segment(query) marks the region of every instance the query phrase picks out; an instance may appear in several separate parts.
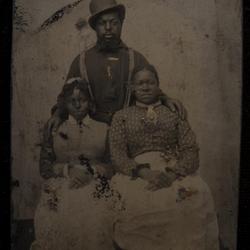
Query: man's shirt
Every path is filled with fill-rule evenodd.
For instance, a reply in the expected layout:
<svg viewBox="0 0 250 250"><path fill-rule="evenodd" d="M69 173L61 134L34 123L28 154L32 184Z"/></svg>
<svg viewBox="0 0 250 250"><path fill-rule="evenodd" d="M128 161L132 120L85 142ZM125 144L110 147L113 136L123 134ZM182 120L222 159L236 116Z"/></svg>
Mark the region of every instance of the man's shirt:
<svg viewBox="0 0 250 250"><path fill-rule="evenodd" d="M113 114L115 112L123 108L126 92L126 87L128 82L129 70L129 48L122 42L117 50L110 52L100 48L97 44L86 52L85 55L86 67L89 83L91 87L96 107L97 119L101 121L108 122L105 113ZM71 66L67 78L67 82L68 80L81 77L80 62L80 54L74 60ZM134 67L142 66L148 64L148 62L143 55L136 51L134 51ZM109 115L108 121L112 117Z"/></svg>

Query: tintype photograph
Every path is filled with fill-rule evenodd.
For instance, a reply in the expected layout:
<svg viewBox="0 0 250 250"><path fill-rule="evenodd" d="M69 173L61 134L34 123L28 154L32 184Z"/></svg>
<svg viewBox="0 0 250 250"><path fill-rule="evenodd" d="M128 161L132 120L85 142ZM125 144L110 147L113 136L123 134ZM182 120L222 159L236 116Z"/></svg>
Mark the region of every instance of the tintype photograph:
<svg viewBox="0 0 250 250"><path fill-rule="evenodd" d="M13 5L11 143L12 164L11 169L11 219L12 229L11 236L12 250L236 250L240 156L241 100L241 27L242 9L240 0L86 0L14 0Z"/></svg>

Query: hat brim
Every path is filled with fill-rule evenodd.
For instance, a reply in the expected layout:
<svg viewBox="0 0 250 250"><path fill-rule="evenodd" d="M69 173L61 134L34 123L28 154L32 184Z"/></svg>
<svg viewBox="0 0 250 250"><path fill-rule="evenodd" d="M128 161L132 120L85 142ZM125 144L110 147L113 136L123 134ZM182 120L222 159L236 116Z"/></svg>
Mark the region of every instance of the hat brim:
<svg viewBox="0 0 250 250"><path fill-rule="evenodd" d="M113 7L108 8L97 13L91 16L88 20L88 22L91 28L94 29L95 29L95 25L96 21L100 16L101 15L107 12L114 11L118 11L122 21L124 20L125 16L125 11L126 13L125 6L121 4L119 4Z"/></svg>

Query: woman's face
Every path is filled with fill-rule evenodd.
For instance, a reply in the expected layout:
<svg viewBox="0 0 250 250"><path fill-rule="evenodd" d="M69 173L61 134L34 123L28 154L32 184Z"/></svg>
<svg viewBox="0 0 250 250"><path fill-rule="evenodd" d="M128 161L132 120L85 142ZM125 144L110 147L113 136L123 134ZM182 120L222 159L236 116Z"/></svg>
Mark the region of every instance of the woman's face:
<svg viewBox="0 0 250 250"><path fill-rule="evenodd" d="M67 98L66 105L69 115L71 115L75 120L80 121L87 115L88 111L88 100L86 96L79 89L75 88L71 96Z"/></svg>
<svg viewBox="0 0 250 250"><path fill-rule="evenodd" d="M144 70L137 72L134 78L134 88L136 100L142 103L147 104L152 104L158 101L160 91L157 80L154 74L151 71L145 70Z"/></svg>

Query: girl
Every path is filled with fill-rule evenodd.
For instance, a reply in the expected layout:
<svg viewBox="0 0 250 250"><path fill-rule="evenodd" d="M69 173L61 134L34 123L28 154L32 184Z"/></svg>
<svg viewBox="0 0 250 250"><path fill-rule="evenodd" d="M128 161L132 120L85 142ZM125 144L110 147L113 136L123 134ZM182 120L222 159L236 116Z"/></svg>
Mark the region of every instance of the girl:
<svg viewBox="0 0 250 250"><path fill-rule="evenodd" d="M35 228L36 240L30 249L57 250L81 250L112 249L111 230L110 218L112 217L110 210L111 203L108 184L105 178L109 178L113 173L109 166L104 164L103 159L106 143L107 124L93 120L88 115L90 105L88 91L86 85L81 82L76 81L64 86L62 94L62 104L69 114L69 118L61 125L56 133L43 141L40 158L40 172L45 181L43 187L41 199L36 211L35 218Z"/></svg>

